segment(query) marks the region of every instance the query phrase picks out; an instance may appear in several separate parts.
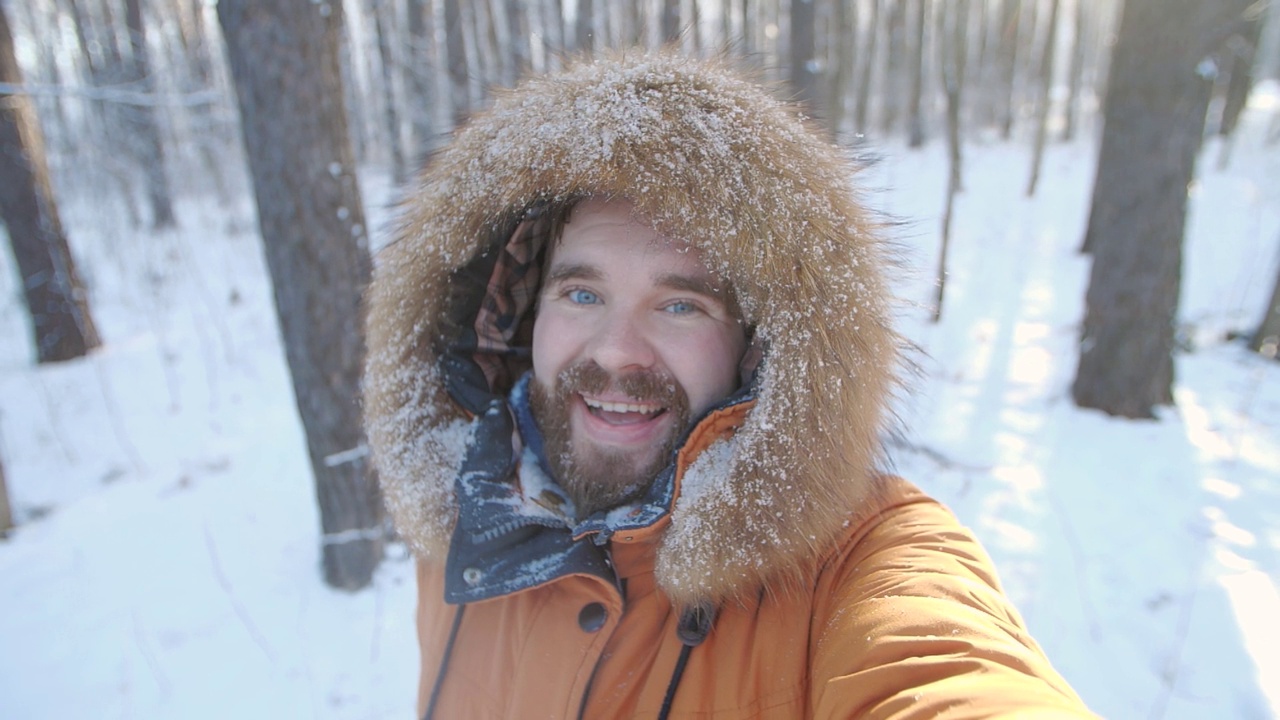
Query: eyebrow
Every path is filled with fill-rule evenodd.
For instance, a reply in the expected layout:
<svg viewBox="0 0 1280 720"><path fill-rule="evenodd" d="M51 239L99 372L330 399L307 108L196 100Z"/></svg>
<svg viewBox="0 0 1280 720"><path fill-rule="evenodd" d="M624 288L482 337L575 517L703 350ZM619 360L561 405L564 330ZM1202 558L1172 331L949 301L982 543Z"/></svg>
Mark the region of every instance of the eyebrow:
<svg viewBox="0 0 1280 720"><path fill-rule="evenodd" d="M543 282L546 287L567 280L575 279L586 280L603 280L603 274L594 266L581 263L564 265L552 268Z"/></svg>
<svg viewBox="0 0 1280 720"><path fill-rule="evenodd" d="M696 294L724 301L725 293L718 283L707 277L699 277L672 273L659 276L656 280L656 284L660 286L678 290L682 290Z"/></svg>
<svg viewBox="0 0 1280 720"><path fill-rule="evenodd" d="M655 285L676 290L681 290L719 300L725 302L725 292L718 282L711 278L674 273L659 275L655 280ZM605 279L603 274L596 266L584 263L574 263L552 268L543 282L545 288L567 280L582 280L601 281Z"/></svg>

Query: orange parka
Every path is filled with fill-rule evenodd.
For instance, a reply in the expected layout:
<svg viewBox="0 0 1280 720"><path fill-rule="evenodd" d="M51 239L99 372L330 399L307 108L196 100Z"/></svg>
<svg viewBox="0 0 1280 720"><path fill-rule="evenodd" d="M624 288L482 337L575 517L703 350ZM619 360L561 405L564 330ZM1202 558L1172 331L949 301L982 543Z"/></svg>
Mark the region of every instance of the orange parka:
<svg viewBox="0 0 1280 720"><path fill-rule="evenodd" d="M798 111L721 64L664 53L616 55L577 62L558 74L528 80L467 122L405 195L394 240L379 256L369 294L364 408L371 448L396 527L417 555L422 662L418 714L439 718L849 718L1087 717L1089 713L1032 640L1001 591L988 557L948 512L905 481L877 472L902 359L892 315L882 228L859 199L855 165L808 126ZM567 205L589 195L624 196L666 236L689 243L726 282L753 336L740 390L699 419L642 499L581 518L549 475L527 400L529 343L543 254Z"/></svg>

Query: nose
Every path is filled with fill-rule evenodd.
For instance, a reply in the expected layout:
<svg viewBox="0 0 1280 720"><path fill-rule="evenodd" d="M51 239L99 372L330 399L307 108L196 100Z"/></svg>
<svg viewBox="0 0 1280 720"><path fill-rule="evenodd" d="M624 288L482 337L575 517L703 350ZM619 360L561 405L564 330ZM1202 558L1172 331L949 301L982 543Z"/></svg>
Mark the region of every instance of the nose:
<svg viewBox="0 0 1280 720"><path fill-rule="evenodd" d="M656 362L657 356L654 344L649 338L643 323L628 313L611 313L598 327L591 349L592 359L605 370L615 373L631 370L651 368Z"/></svg>

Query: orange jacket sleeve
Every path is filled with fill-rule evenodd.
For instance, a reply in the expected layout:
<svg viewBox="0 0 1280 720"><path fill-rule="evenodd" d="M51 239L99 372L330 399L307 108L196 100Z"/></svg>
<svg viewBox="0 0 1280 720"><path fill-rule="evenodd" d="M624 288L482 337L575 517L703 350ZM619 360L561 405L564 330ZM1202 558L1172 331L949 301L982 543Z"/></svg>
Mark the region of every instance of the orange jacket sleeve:
<svg viewBox="0 0 1280 720"><path fill-rule="evenodd" d="M852 533L841 552L830 559L820 578L812 630L811 706L816 718L934 719L949 720L1003 717L1034 718L1095 718L1048 661L1001 590L991 562L974 537L943 507L927 499L918 499L883 512Z"/></svg>

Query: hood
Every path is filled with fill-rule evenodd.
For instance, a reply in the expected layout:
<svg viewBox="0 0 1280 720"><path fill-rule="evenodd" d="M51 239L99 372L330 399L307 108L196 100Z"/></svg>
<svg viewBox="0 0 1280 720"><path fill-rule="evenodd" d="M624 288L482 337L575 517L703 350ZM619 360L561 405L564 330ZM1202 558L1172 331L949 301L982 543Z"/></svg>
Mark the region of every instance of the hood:
<svg viewBox="0 0 1280 720"><path fill-rule="evenodd" d="M588 195L624 196L666 236L691 244L727 282L765 355L753 383L754 408L703 456L689 459L683 491L675 493L657 546L656 579L673 601L694 604L777 588L827 551L858 508L869 507L901 361L901 342L892 329L883 225L866 210L855 183L856 167L791 105L777 100L730 68L727 61L635 52L579 61L558 74L529 79L512 90L496 91L493 107L471 118L404 193L393 240L378 256L368 296L365 414L370 445L391 514L401 535L418 555L445 557L458 513L456 482L465 458L484 434L498 453L519 453L518 446L476 430L475 419L498 414L508 391L529 365L529 341L542 245L555 223L554 207Z"/></svg>

